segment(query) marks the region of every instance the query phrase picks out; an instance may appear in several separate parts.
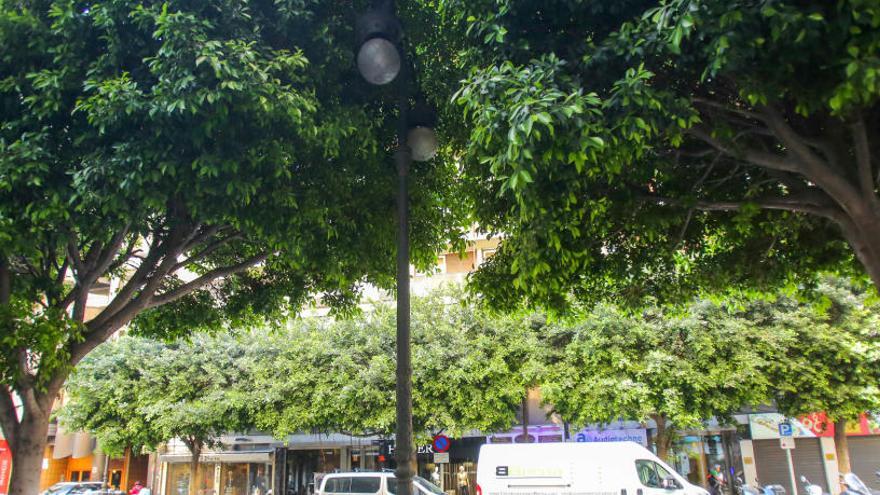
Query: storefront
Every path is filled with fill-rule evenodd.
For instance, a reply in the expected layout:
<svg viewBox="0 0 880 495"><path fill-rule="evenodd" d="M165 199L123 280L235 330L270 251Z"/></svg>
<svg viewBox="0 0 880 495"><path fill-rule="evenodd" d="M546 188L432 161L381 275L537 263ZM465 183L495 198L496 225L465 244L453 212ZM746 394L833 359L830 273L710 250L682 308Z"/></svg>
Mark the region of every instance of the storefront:
<svg viewBox="0 0 880 495"><path fill-rule="evenodd" d="M737 476L742 462L738 442L738 435L735 429L720 429L697 431L678 431L670 453L669 462L675 470L693 484L704 487L708 486L708 472L716 466L720 466L720 471L730 480ZM732 484L728 483L727 489L731 494L733 489Z"/></svg>
<svg viewBox="0 0 880 495"><path fill-rule="evenodd" d="M200 455L199 467L195 482L197 495L266 495L272 485L273 463L273 451L253 451L249 452L219 452ZM164 466L161 485L164 495L188 495L191 481L189 454L166 454L159 457Z"/></svg>
<svg viewBox="0 0 880 495"><path fill-rule="evenodd" d="M839 476L834 438L834 424L829 422L823 413L814 413L796 418L787 418L777 413L749 414L750 438L742 441L743 463L747 481L754 484L756 479L763 484L780 484L792 490L786 453L781 447L779 433L779 424L785 420L792 425L795 447L791 452L794 470L797 477L805 476L812 482L833 493L839 493ZM875 489L880 487L875 472L880 464L880 422L876 416L862 415L858 421L850 422L847 426L847 433L851 465L854 472Z"/></svg>

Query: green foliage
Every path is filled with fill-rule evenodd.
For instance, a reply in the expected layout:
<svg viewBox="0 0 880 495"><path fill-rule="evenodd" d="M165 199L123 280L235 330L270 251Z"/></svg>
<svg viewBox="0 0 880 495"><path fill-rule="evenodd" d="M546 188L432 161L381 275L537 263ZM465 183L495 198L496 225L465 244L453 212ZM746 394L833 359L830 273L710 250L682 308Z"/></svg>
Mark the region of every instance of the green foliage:
<svg viewBox="0 0 880 495"><path fill-rule="evenodd" d="M811 291L780 293L774 297L720 298L714 302L700 300L676 311L653 309L634 314L604 304L552 327L542 343L551 349L541 387L545 401L566 419L579 424L611 422L620 417L644 420L660 415L680 428L695 427L711 417L726 419L745 406L774 403L782 413L792 416L823 411L832 419L852 419L864 412L880 409L880 311L873 286L825 275Z"/></svg>
<svg viewBox="0 0 880 495"><path fill-rule="evenodd" d="M469 73L454 98L467 128L462 166L481 227L504 234L499 253L474 276L475 287L497 305L564 305L571 294L581 301L645 302L650 296L665 301L689 300L699 290L775 286L820 269L859 271L840 231L847 208L864 190L876 192L875 171L857 177L848 125L863 116L870 141L876 134L880 8L875 1L853 0L826 2L683 0L573 1L481 0L443 0L438 7L450 24L467 34L456 62ZM796 143L808 143L827 173L821 176L802 167L811 158ZM775 170L754 157L756 151L787 163ZM878 198L867 191L864 208L876 208ZM830 176L848 191L835 193ZM817 142L833 146L819 153Z"/></svg>
<svg viewBox="0 0 880 495"><path fill-rule="evenodd" d="M244 364L247 348L234 335L207 336L198 333L191 340L166 343L139 337L125 336L103 345L79 364L68 382L67 393L68 401L58 414L62 423L70 430L84 430L93 432L105 452L119 454L127 447L151 449L174 438L181 438L199 445L210 445L222 432L243 431L250 427L247 398L239 393L249 381Z"/></svg>
<svg viewBox="0 0 880 495"><path fill-rule="evenodd" d="M361 318L333 322L307 321L297 322L289 331L267 336L273 358L254 361L259 399L252 403L258 426L281 436L300 430L345 431L357 434L391 434L395 428L395 312L386 306ZM541 328L542 322L522 317L508 317L489 314L449 296L435 295L414 300L412 321L413 385L413 421L416 434L422 436L442 430L454 435L473 429L492 431L509 428L515 421L515 414L527 390L536 380L541 369L533 329Z"/></svg>
<svg viewBox="0 0 880 495"><path fill-rule="evenodd" d="M59 388L68 369L112 332L131 321L137 334L166 338L230 325L277 324L319 292L341 312L353 308L363 283L393 287L396 177L389 150L394 147L397 118L394 90L371 88L353 67L353 14L366 8L366 1L345 5L332 1L159 1L105 0L89 3L60 0L0 1L0 208L0 265L9 267L14 307L2 310L5 352L0 357L1 382L21 389L30 386L24 375ZM449 148L432 161L411 170L412 256L419 267L435 262L437 249L458 239L467 216L458 191L457 168ZM121 281L106 310L83 325L85 293L105 290L109 279ZM437 22L437 12L419 7L403 12L414 33ZM420 57L443 57L443 47L434 41L420 44ZM425 88L430 99L448 99L441 84ZM21 352L33 357L33 366L23 368L17 357ZM207 279L191 287L192 273Z"/></svg>
<svg viewBox="0 0 880 495"><path fill-rule="evenodd" d="M681 314L654 309L640 314L628 314L614 307L602 305L593 311L557 328L548 337L560 348L542 386L544 400L566 419L579 424L612 422L621 417L642 421L661 415L679 428L694 428L711 417L727 418L746 404L758 405L768 397L772 383L764 370L776 345L772 337L729 308L708 302L697 302Z"/></svg>
<svg viewBox="0 0 880 495"><path fill-rule="evenodd" d="M129 335L101 346L78 366L66 387L69 400L59 415L69 429L82 429L94 432L104 450L117 452L128 446L151 448L174 437L197 439L200 444L209 444L225 431L244 431L255 426L281 437L300 431L345 431L357 434L391 434L395 428L395 312L384 306L358 319L330 321L315 319L296 321L286 330L255 330L213 335L197 334L190 339L166 343ZM413 399L415 432L422 437L441 430L456 435L474 429L489 431L509 428L528 388L536 383L543 367L534 332L544 327L543 319L532 317L507 317L486 313L450 295L436 294L413 300Z"/></svg>
<svg viewBox="0 0 880 495"><path fill-rule="evenodd" d="M792 416L823 410L831 420L853 420L863 412L880 410L880 307L877 303L875 290L837 278L826 278L817 288L810 304L799 303L790 299L781 299L763 310L776 332L784 339L784 347L777 358L770 363L769 372L774 384L773 398L782 412Z"/></svg>

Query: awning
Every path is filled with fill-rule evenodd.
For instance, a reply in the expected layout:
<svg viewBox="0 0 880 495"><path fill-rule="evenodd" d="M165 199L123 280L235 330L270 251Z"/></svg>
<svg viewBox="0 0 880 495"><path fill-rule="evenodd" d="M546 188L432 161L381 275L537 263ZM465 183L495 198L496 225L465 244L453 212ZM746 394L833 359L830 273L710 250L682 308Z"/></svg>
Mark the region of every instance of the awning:
<svg viewBox="0 0 880 495"><path fill-rule="evenodd" d="M253 451L251 452L229 452L207 453L200 455L199 460L200 463L272 463L273 451ZM159 456L159 461L167 463L187 463L191 461L191 456L187 454L164 454Z"/></svg>
<svg viewBox="0 0 880 495"><path fill-rule="evenodd" d="M91 456L95 448L94 440L88 432L77 432L74 437L72 452L72 457L76 459Z"/></svg>
<svg viewBox="0 0 880 495"><path fill-rule="evenodd" d="M56 432L52 458L55 459L60 459L71 456L73 452L74 435L68 433L59 425Z"/></svg>

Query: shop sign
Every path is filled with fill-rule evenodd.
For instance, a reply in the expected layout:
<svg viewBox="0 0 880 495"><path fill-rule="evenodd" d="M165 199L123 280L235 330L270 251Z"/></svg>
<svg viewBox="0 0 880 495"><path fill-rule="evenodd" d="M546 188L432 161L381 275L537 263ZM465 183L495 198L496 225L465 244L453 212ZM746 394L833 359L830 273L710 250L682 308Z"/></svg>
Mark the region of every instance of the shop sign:
<svg viewBox="0 0 880 495"><path fill-rule="evenodd" d="M834 437L834 424L829 421L824 413L813 413L793 418L786 418L782 415L777 413L749 414L749 421L752 439L775 439L781 436L780 424L787 422L790 423L793 437ZM880 434L880 414L862 414L857 421L851 421L847 423L846 432L848 436L863 436Z"/></svg>
<svg viewBox="0 0 880 495"><path fill-rule="evenodd" d="M563 429L561 425L549 424L551 425L528 425L528 432L530 439L529 443L561 442L563 438ZM521 443L522 439L522 427L503 432L495 433L487 438L488 443Z"/></svg>
<svg viewBox="0 0 880 495"><path fill-rule="evenodd" d="M434 464L449 463L450 461L450 453L448 452L443 452L441 453L435 453L433 457Z"/></svg>
<svg viewBox="0 0 880 495"><path fill-rule="evenodd" d="M641 428L635 429L610 429L606 430L588 429L581 430L575 434L574 439L577 442L611 442L630 441L635 442L647 447L648 443L646 430Z"/></svg>
<svg viewBox="0 0 880 495"><path fill-rule="evenodd" d="M9 491L9 484L12 466L12 455L7 440L0 440L0 495L7 495Z"/></svg>
<svg viewBox="0 0 880 495"><path fill-rule="evenodd" d="M780 438L781 425L787 422L790 426L791 436L800 438L809 437L828 437L833 436L833 425L829 423L824 413L813 413L795 418L788 418L778 413L749 414L749 421L752 439L773 439Z"/></svg>

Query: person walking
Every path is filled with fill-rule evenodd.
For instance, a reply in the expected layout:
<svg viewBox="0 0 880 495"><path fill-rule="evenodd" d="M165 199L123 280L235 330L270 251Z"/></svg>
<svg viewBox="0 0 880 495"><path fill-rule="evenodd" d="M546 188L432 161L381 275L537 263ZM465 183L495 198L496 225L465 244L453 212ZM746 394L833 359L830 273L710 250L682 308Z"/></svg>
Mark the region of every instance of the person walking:
<svg viewBox="0 0 880 495"><path fill-rule="evenodd" d="M469 478L465 466L459 465L458 471L456 475L458 492L457 491L457 495L469 495Z"/></svg>

